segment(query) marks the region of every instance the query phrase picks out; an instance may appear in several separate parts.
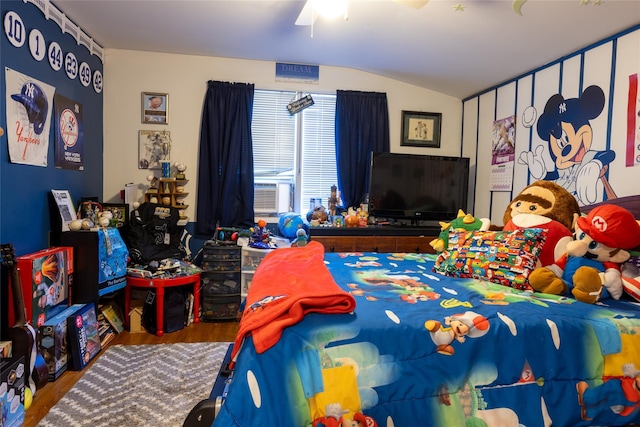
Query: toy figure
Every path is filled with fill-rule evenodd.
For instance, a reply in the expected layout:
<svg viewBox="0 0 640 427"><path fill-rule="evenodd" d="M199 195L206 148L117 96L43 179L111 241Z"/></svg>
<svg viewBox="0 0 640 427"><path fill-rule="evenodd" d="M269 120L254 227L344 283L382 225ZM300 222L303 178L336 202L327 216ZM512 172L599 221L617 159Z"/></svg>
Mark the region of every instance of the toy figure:
<svg viewBox="0 0 640 427"><path fill-rule="evenodd" d="M185 172L187 168L185 164L176 162L174 166L176 170L176 174L175 176L177 180L184 180L186 179Z"/></svg>
<svg viewBox="0 0 640 427"><path fill-rule="evenodd" d="M327 222L329 217L324 207L322 206L317 206L307 215L307 219L309 222L316 221L321 224Z"/></svg>
<svg viewBox="0 0 640 427"><path fill-rule="evenodd" d="M378 427L378 425L374 419L360 412L355 413L352 421L345 420L344 415L350 412L343 409L340 403L333 403L326 406L326 415L313 421L312 427Z"/></svg>
<svg viewBox="0 0 640 427"><path fill-rule="evenodd" d="M329 210L331 216L335 216L336 215L336 211L337 205L339 201L337 193L337 186L333 185L331 187L331 191L330 196L328 200Z"/></svg>
<svg viewBox="0 0 640 427"><path fill-rule="evenodd" d="M443 222L439 223L441 227L441 231L438 237L429 243L435 251L439 253L442 252L448 248L448 237L450 231L485 231L489 229L490 223L489 218L484 218L480 219L473 217L470 213L466 214L460 209L455 219L447 223Z"/></svg>
<svg viewBox="0 0 640 427"><path fill-rule="evenodd" d="M301 227L296 232L296 237L293 243L292 242L292 246L301 247L305 246L308 242L308 238L306 233L304 229Z"/></svg>
<svg viewBox="0 0 640 427"><path fill-rule="evenodd" d="M540 266L547 266L552 264L565 252L567 244L571 241L575 222L580 215L580 208L576 199L566 190L562 186L550 181L536 181L522 190L512 201L506 209L503 219L504 231L512 231L521 228L543 228L548 229L546 240L538 259Z"/></svg>
<svg viewBox="0 0 640 427"><path fill-rule="evenodd" d="M640 226L629 211L616 205L605 204L591 210L587 216L578 218L575 229L575 240L566 245L567 252L552 265L535 269L529 276L529 283L536 291L558 295L562 295L569 292L578 300L591 304L608 297L619 299L623 293L620 266L631 257L628 250L640 244Z"/></svg>
<svg viewBox="0 0 640 427"><path fill-rule="evenodd" d="M270 234L266 226L267 224L265 220L261 219L257 222L257 227L253 227L250 229L251 233L249 240L249 246L254 248L265 249L270 249Z"/></svg>
<svg viewBox="0 0 640 427"><path fill-rule="evenodd" d="M343 415L349 412L348 410L343 410L340 403L335 403L326 405L326 415L320 418L313 421L312 426L315 427L347 427L342 423L344 422Z"/></svg>
<svg viewBox="0 0 640 427"><path fill-rule="evenodd" d="M371 417L363 414L359 412L357 412L356 414L355 412L353 419L351 423L351 427L378 427L378 425L376 421Z"/></svg>

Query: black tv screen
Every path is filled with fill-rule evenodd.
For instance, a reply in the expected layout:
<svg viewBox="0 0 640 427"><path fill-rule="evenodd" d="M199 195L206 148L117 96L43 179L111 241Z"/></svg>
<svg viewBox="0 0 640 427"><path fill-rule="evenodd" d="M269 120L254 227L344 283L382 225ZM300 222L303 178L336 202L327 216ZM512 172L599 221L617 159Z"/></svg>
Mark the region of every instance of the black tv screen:
<svg viewBox="0 0 640 427"><path fill-rule="evenodd" d="M409 219L419 221L447 221L455 218L459 209L467 210L469 171L469 158L440 156L386 153L373 153L369 181L369 213L377 218Z"/></svg>

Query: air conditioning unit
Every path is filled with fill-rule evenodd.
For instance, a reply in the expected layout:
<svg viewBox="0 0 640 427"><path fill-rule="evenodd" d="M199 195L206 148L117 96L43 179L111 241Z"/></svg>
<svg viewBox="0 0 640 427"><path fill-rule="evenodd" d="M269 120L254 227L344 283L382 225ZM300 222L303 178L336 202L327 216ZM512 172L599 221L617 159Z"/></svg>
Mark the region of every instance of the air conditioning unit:
<svg viewBox="0 0 640 427"><path fill-rule="evenodd" d="M254 185L254 212L257 214L271 214L275 215L290 211L291 193L291 183L273 182L256 182Z"/></svg>

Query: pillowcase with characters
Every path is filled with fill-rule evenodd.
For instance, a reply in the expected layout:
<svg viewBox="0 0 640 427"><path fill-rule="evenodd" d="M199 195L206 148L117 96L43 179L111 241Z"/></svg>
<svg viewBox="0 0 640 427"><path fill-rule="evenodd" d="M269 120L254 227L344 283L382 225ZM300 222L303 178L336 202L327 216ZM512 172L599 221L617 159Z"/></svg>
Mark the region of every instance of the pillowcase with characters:
<svg viewBox="0 0 640 427"><path fill-rule="evenodd" d="M509 231L452 231L449 236L448 248L438 256L433 271L448 276L480 279L522 290L532 290L528 282L528 276L535 267L540 253L545 242L548 230L541 228L526 228Z"/></svg>

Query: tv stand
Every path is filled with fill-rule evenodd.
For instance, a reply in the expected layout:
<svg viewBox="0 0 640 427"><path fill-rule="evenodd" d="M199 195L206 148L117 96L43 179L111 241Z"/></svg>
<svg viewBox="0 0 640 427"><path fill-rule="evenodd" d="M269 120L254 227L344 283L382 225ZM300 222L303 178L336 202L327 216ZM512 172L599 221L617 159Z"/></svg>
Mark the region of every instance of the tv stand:
<svg viewBox="0 0 640 427"><path fill-rule="evenodd" d="M428 243L440 234L440 225L430 226L390 225L385 224L362 227L310 227L310 239L322 243L325 248L325 252L373 252L392 253L396 252L419 253L436 253Z"/></svg>

